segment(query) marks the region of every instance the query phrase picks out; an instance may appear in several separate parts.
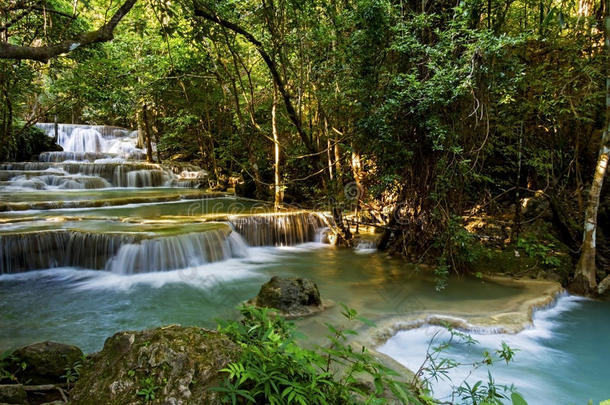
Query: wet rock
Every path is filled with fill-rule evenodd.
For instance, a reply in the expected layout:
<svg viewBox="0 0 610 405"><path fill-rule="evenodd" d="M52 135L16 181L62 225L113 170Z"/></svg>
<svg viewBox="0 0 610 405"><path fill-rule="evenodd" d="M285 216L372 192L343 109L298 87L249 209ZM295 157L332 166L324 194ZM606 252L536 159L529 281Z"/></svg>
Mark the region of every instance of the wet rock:
<svg viewBox="0 0 610 405"><path fill-rule="evenodd" d="M27 396L26 392L21 384L9 384L5 385L0 385L0 404L27 404Z"/></svg>
<svg viewBox="0 0 610 405"><path fill-rule="evenodd" d="M230 363L236 361L239 356L239 347L226 337L216 332L194 327L182 327L178 325L136 332L120 332L106 340L102 351L92 356L81 369L79 379L71 392L70 404L115 405L146 403L146 393L154 395L154 403L165 404L219 404L220 394L208 389L221 384L222 377L220 371Z"/></svg>
<svg viewBox="0 0 610 405"><path fill-rule="evenodd" d="M25 362L25 368L19 372L19 380L23 382L27 381L30 384L44 384L61 382L66 370L71 368L83 357L83 353L78 347L54 342L44 341L46 342L35 343L18 349L13 353L14 361L13 368L17 369Z"/></svg>
<svg viewBox="0 0 610 405"><path fill-rule="evenodd" d="M324 306L319 293L317 285L312 281L308 279L292 277L288 278L280 277L275 276L261 287L260 291L256 298L249 302L256 306L277 309L281 315L289 318L293 317L306 316L323 310Z"/></svg>

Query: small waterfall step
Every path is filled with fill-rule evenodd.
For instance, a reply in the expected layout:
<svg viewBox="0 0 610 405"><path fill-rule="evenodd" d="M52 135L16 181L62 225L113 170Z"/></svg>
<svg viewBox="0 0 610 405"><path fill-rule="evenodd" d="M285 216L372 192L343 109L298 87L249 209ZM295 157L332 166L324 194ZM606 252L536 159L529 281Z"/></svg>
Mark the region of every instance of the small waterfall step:
<svg viewBox="0 0 610 405"><path fill-rule="evenodd" d="M139 153L126 156L116 153L88 152L68 152L64 151L62 152L42 152L39 156L39 162L80 162L87 161L93 163L101 163L110 161L119 162L125 162L127 159L132 160L143 160L147 157Z"/></svg>
<svg viewBox="0 0 610 405"><path fill-rule="evenodd" d="M321 215L303 211L304 212L284 213L274 213L254 215L235 216L229 217L229 221L237 232L244 237L247 242L252 246L290 246L304 243L314 241L318 238L319 230L326 227L326 223Z"/></svg>
<svg viewBox="0 0 610 405"><path fill-rule="evenodd" d="M102 163L80 162L67 162L63 163L51 162L15 162L0 164L0 181L9 181L16 187L40 189L54 188L61 189L77 189L123 187L131 188L154 187L196 187L208 176L203 172L191 172L176 174L171 170L158 164L139 162L106 162ZM57 178L60 177L65 178L66 175L73 175L71 183ZM98 177L99 181L91 180ZM6 188L12 184L5 184Z"/></svg>
<svg viewBox="0 0 610 405"><path fill-rule="evenodd" d="M145 158L146 154L144 150L137 147L138 137L139 132L117 127L93 125L63 124L57 124L57 143L63 148L64 152L89 153L111 153L127 159L141 159ZM45 132L51 137L55 137L55 123L39 123L35 125Z"/></svg>
<svg viewBox="0 0 610 405"><path fill-rule="evenodd" d="M123 274L175 270L248 255L248 246L283 246L315 241L324 222L320 215L304 212L271 214L233 217L226 222L176 223L129 223L113 221L68 221L64 222L42 221L11 223L9 228L0 234L0 274L67 266L110 271Z"/></svg>

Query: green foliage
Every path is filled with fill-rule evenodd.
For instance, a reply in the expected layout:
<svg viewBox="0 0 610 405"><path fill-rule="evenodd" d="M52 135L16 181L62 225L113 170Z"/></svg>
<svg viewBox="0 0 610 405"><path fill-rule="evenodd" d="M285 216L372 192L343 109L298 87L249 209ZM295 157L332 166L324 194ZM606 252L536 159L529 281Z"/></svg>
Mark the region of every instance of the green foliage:
<svg viewBox="0 0 610 405"><path fill-rule="evenodd" d="M516 351L503 342L502 347L495 351L495 356L485 351L481 360L471 364L462 364L445 356L445 352L453 344L473 345L477 342L469 335L449 327L450 338L440 342L437 334L431 339L426 359L410 383L401 380L401 375L383 365L364 347L356 348L349 340L358 333L349 326L357 321L373 326L371 322L359 316L355 310L342 305L341 313L348 324L342 328L326 324L329 332L327 344L314 350L304 349L297 344L297 334L293 325L268 310L246 306L239 308L244 319L240 321L220 322L219 331L226 334L241 346L242 354L240 360L227 366L223 371L226 375L223 385L212 389L224 394L224 402L233 404L252 403L287 404L349 404L358 403L377 404L392 403L417 404L433 404L439 402L432 398L431 388L432 382L445 381L452 385L449 372L458 367L472 367L491 366L497 361L512 362ZM522 405L526 403L513 387L497 384L489 371L487 381L477 381L473 383L467 380L453 387L453 395L462 404L505 404Z"/></svg>
<svg viewBox="0 0 610 405"><path fill-rule="evenodd" d="M65 368L65 374L60 377L65 380L69 388L79 379L80 375L80 371L82 367L83 363L87 362L86 356L83 356L82 360L76 362L70 367Z"/></svg>
<svg viewBox="0 0 610 405"><path fill-rule="evenodd" d="M16 383L20 382L18 374L23 371L27 368L27 364L25 362L21 361L14 356L11 351L6 351L1 353L0 354L0 383Z"/></svg>
<svg viewBox="0 0 610 405"><path fill-rule="evenodd" d="M32 126L26 127L14 127L12 130L12 136L3 150L1 151L0 160L9 161L26 161L31 160L43 151L62 150L59 146L55 144L54 140L39 129Z"/></svg>
<svg viewBox="0 0 610 405"><path fill-rule="evenodd" d="M557 267L561 264L561 260L557 255L555 244L551 241L542 239L533 234L529 234L519 238L517 242L517 247L523 250L530 257L537 259L542 266L552 269Z"/></svg>
<svg viewBox="0 0 610 405"><path fill-rule="evenodd" d="M470 335L456 330L448 325L445 325L450 336L444 340L440 340L440 332L435 333L429 343L425 359L415 375L413 384L419 387L422 396L431 397L432 384L440 381L451 386L452 390L450 403L458 403L466 405L500 405L504 404L521 405L528 404L512 385L508 386L496 383L489 368L486 381L480 380L472 382L467 378L455 386L451 380L450 373L452 369L468 367L473 371L484 366L492 366L497 360L502 360L508 363L513 360L516 351L503 342L501 348L495 351L496 356L492 356L489 352L485 351L482 355L481 360L466 364L460 363L446 356L447 349L456 344L471 346L477 343Z"/></svg>
<svg viewBox="0 0 610 405"><path fill-rule="evenodd" d="M219 329L242 347L242 356L239 362L231 364L224 370L226 377L224 384L214 389L225 394L224 399L229 403L310 404L387 403L386 394L391 393L402 403L420 403L406 385L398 380L399 375L379 362L363 347L357 350L348 342L348 337L357 334L354 330L327 325L329 332L329 345L316 351L300 348L296 341L297 336L294 325L266 310L245 306L240 309L243 316L242 322L222 322ZM344 307L342 314L350 324L356 321L369 322L357 315L355 310ZM372 381L372 388L362 381Z"/></svg>
<svg viewBox="0 0 610 405"><path fill-rule="evenodd" d="M152 401L156 398L157 392L161 387L156 384L153 377L146 377L141 383L141 388L137 391L137 395L141 397L146 401Z"/></svg>
<svg viewBox="0 0 610 405"><path fill-rule="evenodd" d="M484 255L489 255L489 251L483 247L473 234L464 228L462 219L456 215L449 219L445 230L437 236L435 243L435 248L442 252L438 260L438 264L435 268L436 286L437 290L441 290L446 287L448 278L451 270L457 273L465 271L469 269L469 265Z"/></svg>

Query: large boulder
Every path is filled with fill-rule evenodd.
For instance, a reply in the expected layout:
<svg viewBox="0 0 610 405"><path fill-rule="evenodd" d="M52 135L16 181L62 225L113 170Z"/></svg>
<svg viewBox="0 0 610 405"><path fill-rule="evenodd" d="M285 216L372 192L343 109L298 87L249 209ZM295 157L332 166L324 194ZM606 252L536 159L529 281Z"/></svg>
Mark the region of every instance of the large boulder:
<svg viewBox="0 0 610 405"><path fill-rule="evenodd" d="M13 368L18 369L25 363L25 368L18 371L18 375L19 381L31 384L45 384L62 382L67 370L72 368L75 364L82 359L84 354L78 347L54 342L45 341L45 342L36 343L20 348L13 352Z"/></svg>
<svg viewBox="0 0 610 405"><path fill-rule="evenodd" d="M237 345L221 334L200 328L172 325L170 326L137 332L120 332L107 339L102 351L92 356L81 369L79 379L71 392L70 404L97 405L101 404L108 405L138 404L145 402L156 404L220 404L220 394L209 389L221 384L222 378L220 370L239 358L240 351Z"/></svg>
<svg viewBox="0 0 610 405"><path fill-rule="evenodd" d="M310 315L323 310L324 308L317 285L312 281L308 279L292 277L281 277L275 276L262 286L256 298L249 302L258 307L272 308L278 310L281 315L290 318Z"/></svg>

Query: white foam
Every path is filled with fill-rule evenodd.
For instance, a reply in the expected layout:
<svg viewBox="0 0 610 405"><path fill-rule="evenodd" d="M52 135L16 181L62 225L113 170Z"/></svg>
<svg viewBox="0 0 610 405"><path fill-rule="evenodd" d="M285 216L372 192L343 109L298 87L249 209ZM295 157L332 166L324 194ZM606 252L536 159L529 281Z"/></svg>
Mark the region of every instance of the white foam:
<svg viewBox="0 0 610 405"><path fill-rule="evenodd" d="M144 273L129 275L122 275L109 272L74 268L58 268L20 273L0 275L0 282L21 281L30 281L34 283L53 281L67 284L67 288L83 291L94 290L128 290L139 285L146 285L157 289L169 284L186 284L197 288L208 289L217 285L239 279L250 278L260 278L261 274L255 272L253 266L245 267L243 261L239 259L230 260L172 271Z"/></svg>
<svg viewBox="0 0 610 405"><path fill-rule="evenodd" d="M574 309L587 299L580 297L565 295L558 298L553 306L535 312L531 326L516 334L494 333L492 328L467 333L478 342L473 345L453 343L444 356L466 365L482 359L482 353L486 350L493 354L505 342L513 349L517 350L514 360L509 364L497 362L490 369L498 384L514 384L521 392L530 394L525 399L532 403L546 395L544 391L549 389L548 382L540 381L545 377L531 372L545 365L551 367L569 367L573 360L569 354L555 349L548 343L554 336L559 325L557 318L560 314ZM438 326L426 325L420 328L398 332L377 350L383 353L389 355L410 369L415 371L419 369L425 359L429 344L432 339L438 344L447 341L450 335L446 329ZM439 399L447 399L452 390L452 385L459 386L466 377L471 385L478 380L487 381L487 367L478 368L469 375L472 367L462 366L449 372L450 381L446 379L433 383L434 396Z"/></svg>
<svg viewBox="0 0 610 405"><path fill-rule="evenodd" d="M160 288L168 284L177 284L181 283L204 289L208 288L237 279L252 278L266 279L267 275L258 271L261 267L266 267L271 263L281 261L283 257L282 252L291 250L280 247L247 247L243 239L236 234L232 232L229 242L234 250L243 256L216 262L192 266L176 270L129 274L107 271L82 269L71 267L56 268L18 273L0 274L0 282L13 281L22 281L43 282L47 280L65 282L72 288L80 290L94 290L98 289L119 290L127 290L138 285L147 285L154 288ZM315 243L306 243L295 247L294 251L304 251L326 246Z"/></svg>

